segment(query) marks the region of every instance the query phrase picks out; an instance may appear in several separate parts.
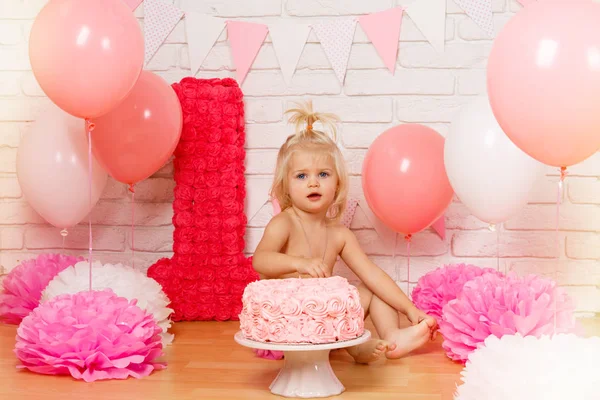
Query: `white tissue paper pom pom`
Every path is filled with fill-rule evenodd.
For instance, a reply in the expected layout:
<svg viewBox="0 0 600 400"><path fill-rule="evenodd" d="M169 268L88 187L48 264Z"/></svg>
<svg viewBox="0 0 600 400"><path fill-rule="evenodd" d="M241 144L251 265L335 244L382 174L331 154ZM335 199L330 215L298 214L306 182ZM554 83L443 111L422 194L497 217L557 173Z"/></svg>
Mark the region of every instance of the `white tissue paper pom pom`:
<svg viewBox="0 0 600 400"><path fill-rule="evenodd" d="M583 338L571 334L545 335L538 339L532 335L524 337L517 335L504 335L501 339L492 335L486 339L483 346L472 353L461 373L463 384L456 389L455 400L596 400L600 398L600 337Z"/></svg>
<svg viewBox="0 0 600 400"><path fill-rule="evenodd" d="M142 272L131 267L120 264L102 264L97 260L92 266L92 286L94 290L110 289L118 296L131 300L137 299L137 306L151 314L162 330L161 336L163 345L169 345L173 340L173 334L167 333L172 324L170 317L174 310L168 307L170 301L160 285L153 279L148 277ZM89 261L82 261L60 272L48 285L42 294L41 303L60 295L76 293L89 290Z"/></svg>

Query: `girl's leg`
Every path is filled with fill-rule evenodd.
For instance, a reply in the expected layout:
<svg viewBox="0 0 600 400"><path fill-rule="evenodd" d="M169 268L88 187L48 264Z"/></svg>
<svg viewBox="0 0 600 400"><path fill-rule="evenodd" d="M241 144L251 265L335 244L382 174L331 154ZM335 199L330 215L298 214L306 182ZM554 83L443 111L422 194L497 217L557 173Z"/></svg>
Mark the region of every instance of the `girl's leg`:
<svg viewBox="0 0 600 400"><path fill-rule="evenodd" d="M371 318L380 338L384 339L385 341L394 345L394 349L390 346L385 355L389 358L399 358L409 353L429 341L430 337L430 331L428 326L425 321L413 326L402 329L399 328L399 313L393 308L373 294L369 306Z"/></svg>
<svg viewBox="0 0 600 400"><path fill-rule="evenodd" d="M390 351L395 349L395 346L382 339L372 339L362 344L345 349L354 358L357 363L369 363L377 360L383 356L386 351ZM374 297L371 291L365 286L361 284L358 288L362 307L365 311L365 319L367 318L370 312L370 305Z"/></svg>

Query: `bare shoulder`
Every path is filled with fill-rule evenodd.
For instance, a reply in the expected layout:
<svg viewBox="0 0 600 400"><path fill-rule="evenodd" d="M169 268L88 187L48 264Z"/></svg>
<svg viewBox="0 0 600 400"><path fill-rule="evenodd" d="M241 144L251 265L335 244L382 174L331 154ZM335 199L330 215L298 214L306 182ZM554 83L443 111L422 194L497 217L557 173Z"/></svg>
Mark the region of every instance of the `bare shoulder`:
<svg viewBox="0 0 600 400"><path fill-rule="evenodd" d="M290 216L285 213L281 213L272 218L266 227L262 237L255 251L255 254L265 251L279 251L284 247L288 240L292 229L292 222Z"/></svg>
<svg viewBox="0 0 600 400"><path fill-rule="evenodd" d="M331 231L333 237L343 243L344 243L349 239L353 238L354 236L353 232L341 223L337 223L330 226Z"/></svg>
<svg viewBox="0 0 600 400"><path fill-rule="evenodd" d="M281 212L272 218L266 226L265 233L267 232L276 234L289 233L293 226L293 222L290 215L285 212Z"/></svg>

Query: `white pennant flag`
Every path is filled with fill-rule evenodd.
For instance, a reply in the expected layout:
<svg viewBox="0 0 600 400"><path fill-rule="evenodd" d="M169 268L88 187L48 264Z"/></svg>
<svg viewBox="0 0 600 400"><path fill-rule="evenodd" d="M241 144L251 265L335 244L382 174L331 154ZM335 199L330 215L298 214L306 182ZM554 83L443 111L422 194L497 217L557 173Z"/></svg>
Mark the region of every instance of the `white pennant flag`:
<svg viewBox="0 0 600 400"><path fill-rule="evenodd" d="M489 37L493 37L494 35L492 0L455 0L456 4L460 6L473 21L487 33Z"/></svg>
<svg viewBox="0 0 600 400"><path fill-rule="evenodd" d="M145 64L147 64L182 17L184 13L182 10L170 4L160 0L144 0L144 13L145 11L144 24L145 56Z"/></svg>
<svg viewBox="0 0 600 400"><path fill-rule="evenodd" d="M208 54L221 34L225 27L225 20L208 15L202 14L195 12L186 12L185 19L185 23L186 33L189 51L189 57L191 69L191 74L195 75Z"/></svg>
<svg viewBox="0 0 600 400"><path fill-rule="evenodd" d="M417 0L406 7L405 10L415 24L427 39L439 53L443 53L445 46L445 38L446 4L446 0Z"/></svg>
<svg viewBox="0 0 600 400"><path fill-rule="evenodd" d="M290 84L311 29L311 25L293 22L289 20L281 20L269 24L269 31L277 58L285 80L289 87Z"/></svg>
<svg viewBox="0 0 600 400"><path fill-rule="evenodd" d="M377 233L383 244L386 249L393 249L395 245L395 237L396 233L390 228L382 222L379 219L372 211L369 206L365 199L361 199L358 201L358 205L361 209Z"/></svg>
<svg viewBox="0 0 600 400"><path fill-rule="evenodd" d="M252 220L260 210L269 200L269 193L272 182L272 178L268 178L259 176L247 176L245 212L249 223Z"/></svg>
<svg viewBox="0 0 600 400"><path fill-rule="evenodd" d="M346 73L347 66L355 31L357 19L347 19L345 20L334 20L317 24L313 26L316 34L341 84L343 85Z"/></svg>

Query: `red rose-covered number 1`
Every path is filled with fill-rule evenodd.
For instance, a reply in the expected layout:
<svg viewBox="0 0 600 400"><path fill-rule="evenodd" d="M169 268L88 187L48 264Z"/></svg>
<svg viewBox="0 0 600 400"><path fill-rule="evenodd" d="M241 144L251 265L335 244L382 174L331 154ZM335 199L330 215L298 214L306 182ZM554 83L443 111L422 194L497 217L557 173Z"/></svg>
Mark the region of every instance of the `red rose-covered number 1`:
<svg viewBox="0 0 600 400"><path fill-rule="evenodd" d="M247 220L244 213L245 189L244 165L245 153L244 147L245 133L243 94L235 81L231 79L208 79L184 78L180 83L172 85L182 105L184 122L181 138L175 153L174 168L175 187L173 208L174 216L173 258L160 260L149 268L148 276L159 282L170 299L174 321L213 320L237 320L241 309L241 297L246 284L259 278L251 267L251 260L244 256L244 236Z"/></svg>

